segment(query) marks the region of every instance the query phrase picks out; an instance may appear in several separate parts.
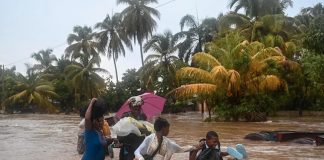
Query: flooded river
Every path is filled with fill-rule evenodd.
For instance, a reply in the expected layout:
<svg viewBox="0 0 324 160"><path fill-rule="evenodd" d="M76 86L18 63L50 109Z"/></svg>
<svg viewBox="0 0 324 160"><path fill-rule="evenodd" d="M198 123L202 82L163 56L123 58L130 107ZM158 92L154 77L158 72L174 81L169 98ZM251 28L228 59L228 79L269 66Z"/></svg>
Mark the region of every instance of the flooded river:
<svg viewBox="0 0 324 160"><path fill-rule="evenodd" d="M207 123L201 122L201 115L198 113L186 113L178 115L162 115L170 121L171 125L169 137L182 145L186 145L195 143L200 139L204 137L206 132L210 130L215 130L219 135L222 147L233 146L239 142L245 145L250 159L268 159L272 160L281 159L324 159L324 146L303 145L299 144L260 141L253 141L242 139L247 134L253 132L258 132L264 130L285 130L308 131L324 131L324 117L320 118L314 117L292 118L273 118L269 121L260 123L232 122L217 122ZM76 115L54 115L32 114L24 114L20 115L0 115L0 160L41 160L45 159L52 160L76 160L82 157L76 153L76 145L78 125L80 118ZM188 160L188 154L174 154L172 160ZM118 148L114 152L118 155Z"/></svg>

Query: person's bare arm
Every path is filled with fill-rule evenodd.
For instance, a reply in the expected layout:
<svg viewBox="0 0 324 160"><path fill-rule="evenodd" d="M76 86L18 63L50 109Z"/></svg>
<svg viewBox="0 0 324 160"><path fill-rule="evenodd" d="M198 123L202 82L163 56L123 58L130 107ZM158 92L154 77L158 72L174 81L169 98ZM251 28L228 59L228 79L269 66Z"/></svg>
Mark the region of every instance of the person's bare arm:
<svg viewBox="0 0 324 160"><path fill-rule="evenodd" d="M227 156L230 155L226 152L222 152L220 153L221 157ZM218 142L219 150L221 145L220 142Z"/></svg>
<svg viewBox="0 0 324 160"><path fill-rule="evenodd" d="M230 155L226 152L221 152L220 154L222 157Z"/></svg>
<svg viewBox="0 0 324 160"><path fill-rule="evenodd" d="M194 145L195 149L191 151L190 150L189 156L189 160L196 160L197 154L199 151L200 150L202 149L204 144L206 144L204 142L200 142L198 145Z"/></svg>
<svg viewBox="0 0 324 160"><path fill-rule="evenodd" d="M190 152L189 155L189 160L196 160L197 155L198 151L199 150L194 150Z"/></svg>
<svg viewBox="0 0 324 160"><path fill-rule="evenodd" d="M85 129L92 129L92 125L91 118L93 105L97 99L95 98L93 98L90 103L87 109L85 116Z"/></svg>

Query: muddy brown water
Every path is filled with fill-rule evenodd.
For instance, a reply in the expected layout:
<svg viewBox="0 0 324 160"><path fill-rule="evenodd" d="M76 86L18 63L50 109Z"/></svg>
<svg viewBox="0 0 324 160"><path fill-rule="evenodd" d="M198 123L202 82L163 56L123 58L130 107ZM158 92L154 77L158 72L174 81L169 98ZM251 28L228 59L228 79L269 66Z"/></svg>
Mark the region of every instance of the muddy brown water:
<svg viewBox="0 0 324 160"><path fill-rule="evenodd" d="M206 132L210 130L214 130L218 132L223 150L227 146L233 146L239 142L245 145L250 159L263 159L267 160L286 159L324 159L324 146L306 145L286 143L259 141L249 141L242 138L249 133L265 130L284 130L307 131L324 131L324 117L280 118L273 118L266 122L256 122L252 123L242 122L217 122L207 123L201 122L201 114L197 113L186 113L177 115L162 115L170 121L171 125L169 137L181 145L188 145L196 143L200 139L204 137ZM21 114L17 115L0 115L0 160L41 160L45 159L54 160L76 160L82 157L76 153L76 145L78 126L80 119L77 115L55 115L33 114ZM188 160L188 153L182 153L180 154L174 154L172 160ZM118 155L118 149L115 149L115 155Z"/></svg>

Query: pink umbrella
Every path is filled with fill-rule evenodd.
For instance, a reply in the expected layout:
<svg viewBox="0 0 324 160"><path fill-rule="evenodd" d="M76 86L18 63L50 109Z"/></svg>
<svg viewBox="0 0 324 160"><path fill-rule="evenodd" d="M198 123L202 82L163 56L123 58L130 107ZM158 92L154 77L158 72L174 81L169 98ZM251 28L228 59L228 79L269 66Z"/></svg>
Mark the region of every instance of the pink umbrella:
<svg viewBox="0 0 324 160"><path fill-rule="evenodd" d="M141 106L142 112L148 117L146 118L151 118L156 115L161 113L163 110L166 99L162 97L155 95L151 93L145 93L138 96L141 97L144 102L145 103ZM129 102L128 99L121 107L117 113L116 112L116 117L121 118L122 114L130 111L129 104L128 106Z"/></svg>

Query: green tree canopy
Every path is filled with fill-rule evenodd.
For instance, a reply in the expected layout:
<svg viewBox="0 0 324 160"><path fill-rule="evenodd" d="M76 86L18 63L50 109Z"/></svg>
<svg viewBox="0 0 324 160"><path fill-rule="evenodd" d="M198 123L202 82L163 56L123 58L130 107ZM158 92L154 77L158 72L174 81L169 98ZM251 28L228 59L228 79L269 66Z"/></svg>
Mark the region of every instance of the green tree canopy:
<svg viewBox="0 0 324 160"><path fill-rule="evenodd" d="M132 46L130 41L126 35L124 28L122 25L122 21L121 16L119 13L115 13L111 18L108 14L105 19L101 22L96 24L96 28L98 28L102 30L98 33L99 43L99 51L105 53L103 52L107 52L108 59L114 58L113 59L115 69L116 81L118 84L118 75L116 63L117 60L119 55L121 54L125 57L125 50L124 45L125 45L131 50L132 50Z"/></svg>
<svg viewBox="0 0 324 160"><path fill-rule="evenodd" d="M150 37L157 26L157 24L154 18L152 17L160 18L160 14L159 11L153 8L148 6L149 4L154 3L158 3L158 1L156 0L117 0L117 4L125 4L128 6L120 13L123 17L123 24L125 28L128 37L134 39L134 42L138 42L140 46L140 50L141 56L142 66L144 65L144 61L143 57L142 46L144 40L149 38Z"/></svg>

